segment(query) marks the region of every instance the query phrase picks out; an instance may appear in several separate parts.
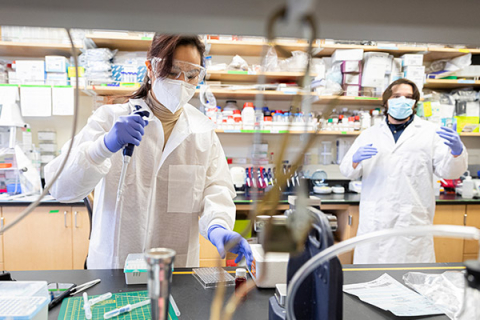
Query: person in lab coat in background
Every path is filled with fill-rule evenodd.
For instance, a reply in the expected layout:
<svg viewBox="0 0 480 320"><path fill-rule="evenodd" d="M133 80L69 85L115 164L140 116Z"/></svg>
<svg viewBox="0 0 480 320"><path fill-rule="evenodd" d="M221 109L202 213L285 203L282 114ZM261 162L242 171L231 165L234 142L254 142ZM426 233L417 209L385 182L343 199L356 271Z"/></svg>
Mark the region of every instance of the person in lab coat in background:
<svg viewBox="0 0 480 320"><path fill-rule="evenodd" d="M386 121L369 128L360 134L341 162L340 171L349 179L357 179L362 177L362 186L358 235L389 228L396 229L432 225L435 211L435 201L433 183L433 174L443 179L457 179L467 170L467 152L458 135L454 130L444 127L439 128L433 124L413 115L420 97L419 91L414 83L406 79L399 79L391 84L383 94L383 103L387 114ZM433 236L423 237L397 237L357 246L354 253L354 264L393 263L435 263Z"/></svg>
<svg viewBox="0 0 480 320"><path fill-rule="evenodd" d="M128 253L139 253L154 247L164 247L176 250L175 267L194 267L199 265L199 233L214 244L221 255L225 256L224 246L232 239L242 239L231 251L238 254L237 261L245 256L249 265L252 260L251 250L245 239L233 230L236 210L233 200L235 193L224 153L211 121L193 106L187 103L194 95L196 86L206 73L202 66L204 47L198 37L175 35L156 35L149 50L146 63L148 71L143 84L124 104L101 106L90 118L87 124L75 138L73 148L64 170L50 190L51 194L58 200L64 202L80 201L95 189L92 232L87 262L88 269L123 268ZM128 142L136 145L126 176L122 210L115 211L116 199L123 159L121 150ZM64 159L69 141L60 155L45 167L45 177L48 184ZM136 106L149 111L151 116L148 120L132 113Z"/></svg>

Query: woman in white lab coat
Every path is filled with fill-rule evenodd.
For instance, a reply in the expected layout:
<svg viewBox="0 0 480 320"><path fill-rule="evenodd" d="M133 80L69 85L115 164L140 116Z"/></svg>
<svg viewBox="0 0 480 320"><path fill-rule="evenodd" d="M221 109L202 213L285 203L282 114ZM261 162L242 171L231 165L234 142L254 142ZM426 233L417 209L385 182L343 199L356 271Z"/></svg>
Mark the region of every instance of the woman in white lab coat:
<svg viewBox="0 0 480 320"><path fill-rule="evenodd" d="M214 129L214 124L194 107L187 103L195 93L195 87L205 74L205 70L201 65L205 48L196 36L156 35L149 50L146 64L149 71L141 88L124 104L101 106L90 118L87 124L75 138L73 149L63 172L51 189L51 194L58 200L64 202L80 201L95 188L92 231L87 263L88 269L122 268L128 253L140 253L152 247L164 247L176 250L175 266L182 267L199 266L199 233L212 242L217 248L221 255L225 255L223 246L232 239L240 236L232 230L235 219L234 190L224 153ZM126 176L123 204L119 213L115 211L117 192L123 160L121 150L128 142L136 145ZM45 167L45 175L47 183L55 174L64 158L69 142L65 145L61 155ZM242 239L232 252L239 254L239 260L244 255L251 262L251 251L246 240ZM131 113L138 108L149 111L151 116L148 120Z"/></svg>
<svg viewBox="0 0 480 320"><path fill-rule="evenodd" d="M386 120L362 132L345 156L340 166L341 173L349 179L362 178L362 186L358 235L389 228L408 228L412 226L421 226L432 225L435 211L435 201L433 183L433 174L440 178L451 179L459 178L467 169L467 152L456 132L448 128L440 128L432 123L421 119L412 114L421 95L414 83L403 78L392 83L383 94L383 102L387 112ZM435 256L432 236L423 237L397 237L359 246L355 250L353 263L428 263L435 262Z"/></svg>

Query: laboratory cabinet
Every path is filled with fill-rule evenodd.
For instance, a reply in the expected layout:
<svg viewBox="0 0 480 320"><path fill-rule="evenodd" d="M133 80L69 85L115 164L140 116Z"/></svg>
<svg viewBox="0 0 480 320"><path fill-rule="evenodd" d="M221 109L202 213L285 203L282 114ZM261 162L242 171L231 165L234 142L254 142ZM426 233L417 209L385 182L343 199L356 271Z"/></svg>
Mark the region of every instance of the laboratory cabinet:
<svg viewBox="0 0 480 320"><path fill-rule="evenodd" d="M87 211L84 207L56 206L38 206L32 213L3 235L3 268L10 271L19 270L58 270L83 269L84 263L88 249L88 238L90 228ZM2 221L6 225L18 217L26 206L2 206Z"/></svg>

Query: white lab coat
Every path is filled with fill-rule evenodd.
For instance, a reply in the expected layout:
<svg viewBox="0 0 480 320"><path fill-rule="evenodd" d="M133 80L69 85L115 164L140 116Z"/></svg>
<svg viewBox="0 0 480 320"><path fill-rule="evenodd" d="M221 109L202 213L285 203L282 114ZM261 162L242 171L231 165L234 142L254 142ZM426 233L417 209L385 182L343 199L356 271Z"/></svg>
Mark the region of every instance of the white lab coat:
<svg viewBox="0 0 480 320"><path fill-rule="evenodd" d="M362 185L359 226L357 236L375 231L391 228L399 229L414 226L432 225L435 211L435 201L433 183L433 174L441 178L450 179L459 178L467 169L467 152L464 146L461 156L454 158L449 147L444 144L445 140L436 133L438 127L415 116L414 121L408 126L395 144L393 135L385 121L368 129L359 136L345 156L340 166L340 171L349 179L357 179L362 177ZM354 264L383 263L435 263L433 236L423 237L396 237L355 247ZM359 147L372 143L379 153L370 159L360 162L355 170L352 166L352 157Z"/></svg>
<svg viewBox="0 0 480 320"><path fill-rule="evenodd" d="M75 138L72 152L63 172L49 192L58 200L64 202L80 201L95 189L92 231L87 263L88 269L122 268L128 253L140 253L151 247L164 247L176 250L175 267L194 267L199 265L199 231L206 239L208 228L217 223L229 230L233 229L235 217L234 190L224 153L211 121L191 105L186 104L171 134L163 152L164 134L160 120L154 117L145 128L145 133L139 147L135 148L126 176L120 235L119 265L114 264L115 229L120 225L115 213L116 196L122 164L122 152L112 153L104 146L104 136L111 128L119 116L131 114L135 104L150 111L143 99L131 99L129 103L101 106L90 118L87 124ZM44 167L47 184L57 171L68 148L69 141L62 150L62 154Z"/></svg>

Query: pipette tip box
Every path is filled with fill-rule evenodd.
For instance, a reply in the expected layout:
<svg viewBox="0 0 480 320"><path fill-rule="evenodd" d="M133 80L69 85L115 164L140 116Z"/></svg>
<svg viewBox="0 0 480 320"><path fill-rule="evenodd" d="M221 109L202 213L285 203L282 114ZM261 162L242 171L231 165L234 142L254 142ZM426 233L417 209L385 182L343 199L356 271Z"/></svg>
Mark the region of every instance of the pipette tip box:
<svg viewBox="0 0 480 320"><path fill-rule="evenodd" d="M43 281L4 281L0 283L0 320L48 320L48 305L50 299L47 287L47 282Z"/></svg>
<svg viewBox="0 0 480 320"><path fill-rule="evenodd" d="M132 284L147 284L148 280L147 269L147 264L144 258L144 255L140 253L136 254L129 254L125 262L124 271L126 282L127 285Z"/></svg>

